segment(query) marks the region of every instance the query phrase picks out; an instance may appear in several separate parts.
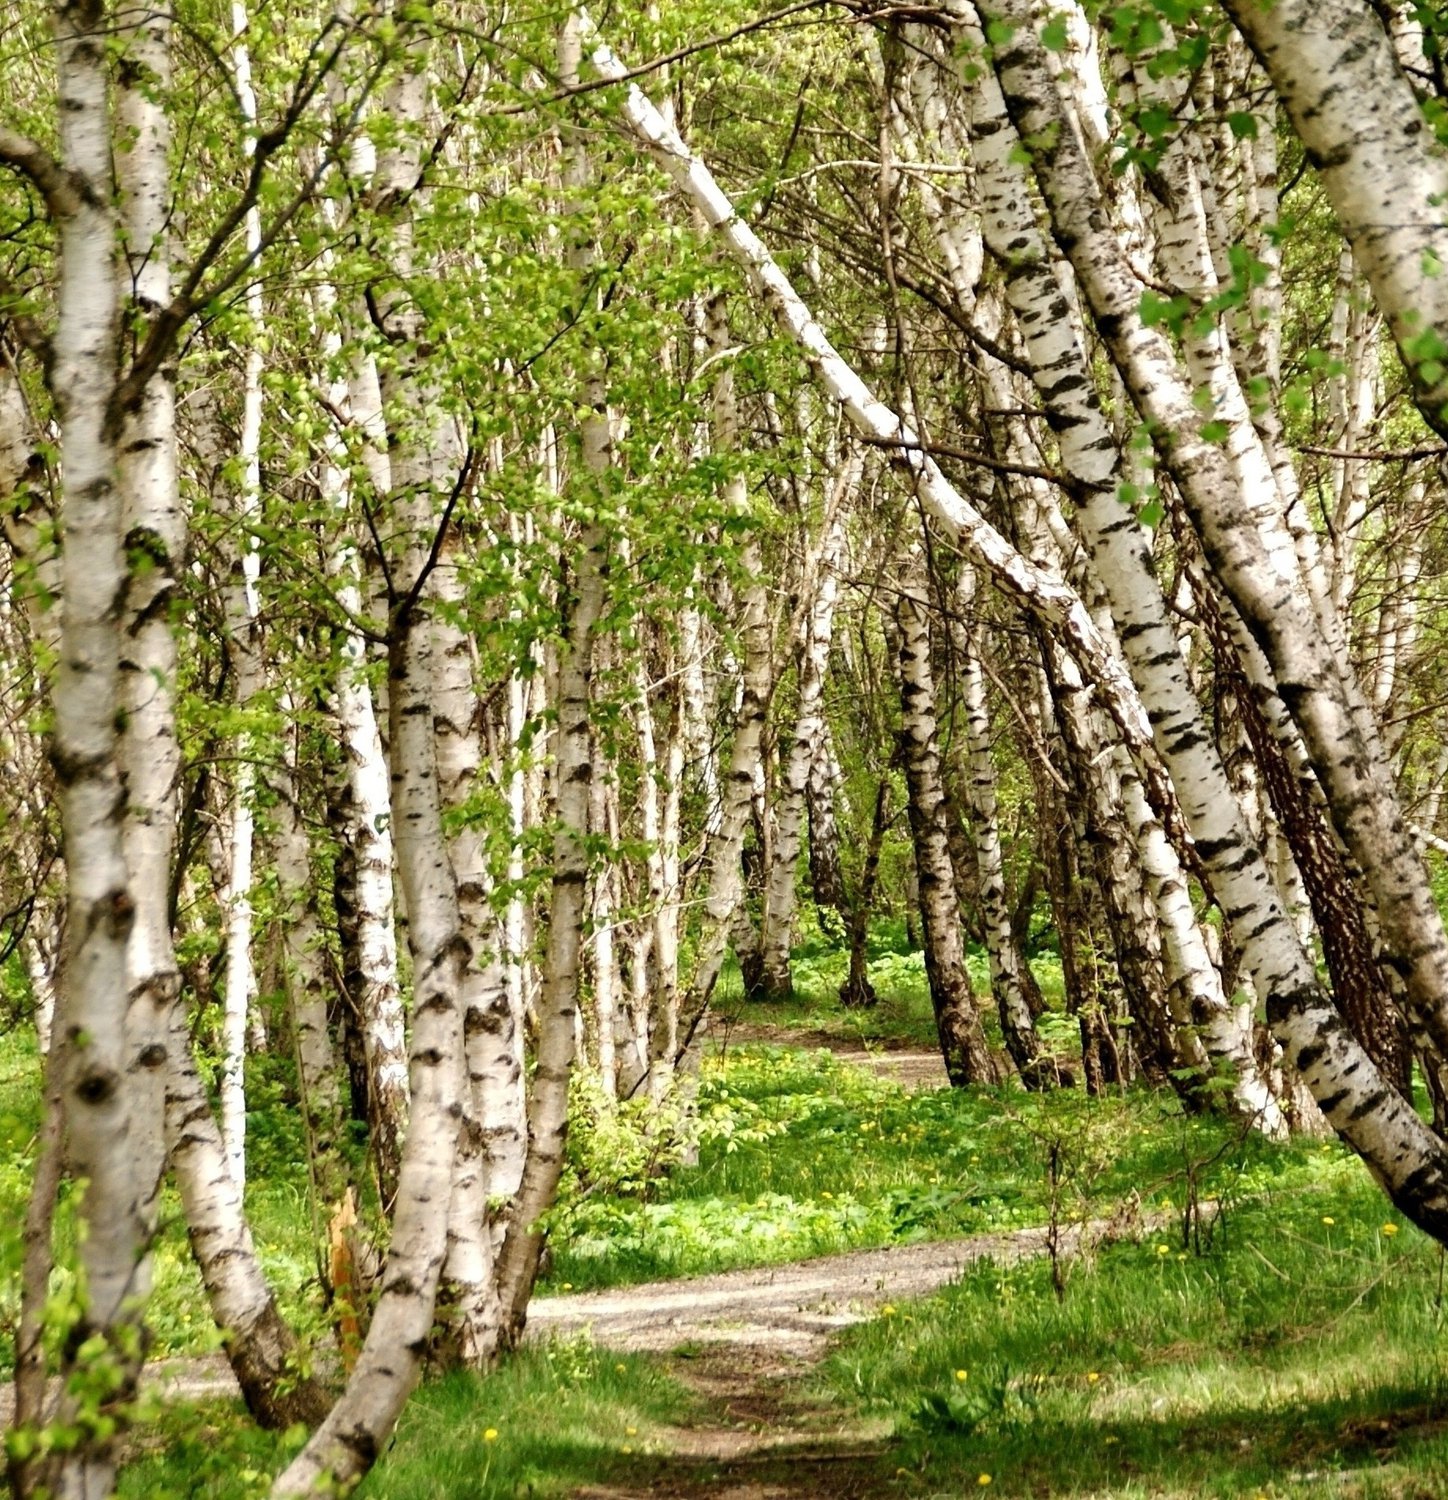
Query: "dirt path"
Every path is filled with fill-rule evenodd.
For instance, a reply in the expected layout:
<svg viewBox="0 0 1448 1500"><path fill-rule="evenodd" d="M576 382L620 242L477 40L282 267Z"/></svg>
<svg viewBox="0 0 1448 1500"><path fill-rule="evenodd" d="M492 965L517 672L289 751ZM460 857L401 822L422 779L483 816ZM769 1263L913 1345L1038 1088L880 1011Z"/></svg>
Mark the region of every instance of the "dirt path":
<svg viewBox="0 0 1448 1500"><path fill-rule="evenodd" d="M774 1267L535 1300L529 1312L528 1337L587 1332L602 1348L663 1354L676 1378L702 1398L697 1423L656 1433L656 1454L641 1462L637 1487L587 1487L575 1492L575 1500L644 1500L648 1496L680 1500L859 1500L881 1493L877 1460L884 1450L887 1426L853 1419L807 1395L807 1378L839 1329L879 1315L883 1307L940 1289L975 1261L1009 1263L1047 1252L1048 1230L1033 1228L940 1242L847 1253ZM1118 1221L1098 1220L1062 1229L1058 1249L1063 1256L1132 1227Z"/></svg>

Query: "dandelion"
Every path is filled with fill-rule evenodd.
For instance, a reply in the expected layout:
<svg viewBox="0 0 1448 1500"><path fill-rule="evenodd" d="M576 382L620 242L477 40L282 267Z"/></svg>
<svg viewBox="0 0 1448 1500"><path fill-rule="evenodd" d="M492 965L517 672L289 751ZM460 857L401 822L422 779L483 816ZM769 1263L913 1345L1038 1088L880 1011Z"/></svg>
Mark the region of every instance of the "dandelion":
<svg viewBox="0 0 1448 1500"><path fill-rule="evenodd" d="M1170 1247L1165 1244L1158 1244L1156 1247L1156 1253L1160 1256L1164 1256L1170 1254Z"/></svg>
<svg viewBox="0 0 1448 1500"><path fill-rule="evenodd" d="M968 1376L968 1372L964 1369L957 1369L954 1373L954 1377L957 1382L963 1382L967 1380Z"/></svg>
<svg viewBox="0 0 1448 1500"><path fill-rule="evenodd" d="M573 1284L570 1282L564 1282L562 1284L561 1291L568 1292L573 1289Z"/></svg>
<svg viewBox="0 0 1448 1500"><path fill-rule="evenodd" d="M629 1445L624 1445L620 1450L623 1455L632 1455L634 1449Z"/></svg>
<svg viewBox="0 0 1448 1500"><path fill-rule="evenodd" d="M1335 1219L1331 1216L1324 1215L1321 1220L1323 1225L1331 1227L1335 1224Z"/></svg>
<svg viewBox="0 0 1448 1500"><path fill-rule="evenodd" d="M483 1442L489 1444L493 1443L498 1439L499 1433L497 1428L489 1427L483 1432Z"/></svg>
<svg viewBox="0 0 1448 1500"><path fill-rule="evenodd" d="M1113 1445L1118 1443L1119 1439L1116 1435L1108 1434L1102 1440L1104 1445Z"/></svg>
<svg viewBox="0 0 1448 1500"><path fill-rule="evenodd" d="M1390 1237L1396 1235L1399 1227L1393 1223L1385 1223L1381 1228L1381 1233L1385 1236Z"/></svg>
<svg viewBox="0 0 1448 1500"><path fill-rule="evenodd" d="M637 1426L627 1426L625 1429L625 1435L631 1437L636 1436L638 1432Z"/></svg>
<svg viewBox="0 0 1448 1500"><path fill-rule="evenodd" d="M888 1317L893 1316L896 1311L895 1307L891 1304L886 1303L880 1308L881 1316Z"/></svg>
<svg viewBox="0 0 1448 1500"><path fill-rule="evenodd" d="M1095 1384L1101 1379L1099 1372L1092 1371L1087 1373L1086 1378L1088 1384Z"/></svg>
<svg viewBox="0 0 1448 1500"><path fill-rule="evenodd" d="M616 1373L622 1374L626 1373L627 1366L623 1363L617 1363L614 1368Z"/></svg>
<svg viewBox="0 0 1448 1500"><path fill-rule="evenodd" d="M982 1487L992 1484L992 1476L987 1473L981 1473L978 1477L977 1484Z"/></svg>

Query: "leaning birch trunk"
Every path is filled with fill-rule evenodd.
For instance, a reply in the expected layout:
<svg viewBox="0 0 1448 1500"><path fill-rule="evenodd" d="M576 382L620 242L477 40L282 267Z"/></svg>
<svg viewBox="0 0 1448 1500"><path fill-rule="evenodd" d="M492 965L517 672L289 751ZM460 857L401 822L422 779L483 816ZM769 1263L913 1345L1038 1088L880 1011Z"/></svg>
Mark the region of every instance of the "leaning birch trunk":
<svg viewBox="0 0 1448 1500"><path fill-rule="evenodd" d="M1087 365L1066 315L1068 307L1035 231L1023 185L1011 168L1012 135L989 75L980 77L976 142L991 148L999 175L993 203L988 195L984 222L1001 232L992 248L1009 271L1013 304L1018 296L1033 315L1021 322L1031 347L1033 376L1051 411L1067 468L1080 488L1077 511L1097 572L1108 591L1124 648L1151 702L1157 743L1170 770L1200 854L1210 872L1278 1038L1336 1129L1353 1144L1396 1203L1431 1233L1448 1235L1448 1161L1441 1144L1381 1079L1349 1035L1322 990L1284 911L1264 861L1244 825L1187 677L1140 529L1115 497L1116 453ZM1042 71L1032 69L1030 93L1019 100L1025 118L1034 100L1054 97ZM1030 59L1014 46L1002 61L1003 70ZM1043 320L1042 309L1058 310Z"/></svg>
<svg viewBox="0 0 1448 1500"><path fill-rule="evenodd" d="M1262 63L1320 179L1407 367L1420 412L1435 431L1448 437L1448 290L1441 268L1448 263L1448 235L1441 207L1448 198L1448 152L1424 123L1422 107L1379 14L1367 0L1338 0L1327 7L1310 0L1282 0L1265 7L1252 0L1224 0L1223 6Z"/></svg>
<svg viewBox="0 0 1448 1500"><path fill-rule="evenodd" d="M967 967L954 874L948 847L939 756L939 729L919 550L914 549L895 614L895 652L901 701L900 756L906 779L926 970L941 1052L950 1081L955 1086L997 1082L999 1076L982 1029Z"/></svg>
<svg viewBox="0 0 1448 1500"><path fill-rule="evenodd" d="M784 998L791 994L790 951L800 853L809 780L823 731L823 696L828 666L838 585L837 572L844 543L845 495L858 485L861 457L852 454L830 500L832 510L816 557L807 559L803 569L816 578L813 593L804 610L797 645L798 701L794 726L777 801L774 840L766 878L761 937L761 990L765 999Z"/></svg>
<svg viewBox="0 0 1448 1500"><path fill-rule="evenodd" d="M1378 915L1382 939L1406 982L1410 1023L1444 1052L1448 1037L1448 936L1396 797L1380 737L1352 674L1340 670L1339 657L1294 564L1283 567L1262 543L1257 518L1239 488L1228 455L1203 436L1193 397L1164 336L1141 322L1138 285L1112 237L1095 226L1091 217L1100 198L1089 165L1069 131L1023 5L1011 0L994 11L1023 38L997 57L1008 103L1025 138L1042 129L1060 133L1059 145L1037 157L1037 174L1059 233L1127 388L1153 432L1216 575L1260 648L1308 749L1337 831L1362 873Z"/></svg>
<svg viewBox="0 0 1448 1500"><path fill-rule="evenodd" d="M906 422L874 396L858 374L838 353L769 252L732 205L707 168L638 88L631 85L624 96L623 115L641 144L696 207L749 276L751 285L798 347L811 373L846 413L864 439L886 451L895 467L905 474L923 506L992 582L1047 627L1060 633L1089 672L1107 708L1135 753L1150 750L1151 729L1133 684L1075 591L1033 566L992 527L949 480ZM626 68L601 41L592 57L601 74L616 80L626 77Z"/></svg>
<svg viewBox="0 0 1448 1500"><path fill-rule="evenodd" d="M432 699L436 668L429 580L436 529L449 524L449 512L436 513L436 483L428 453L432 394L420 349L421 317L407 293L395 285L378 290L376 304L395 346L389 378L399 429L390 453L401 540L393 576L395 592L389 625L389 733L395 849L407 913L413 980L413 1019L410 1058L411 1116L399 1167L392 1236L368 1333L342 1397L272 1488L274 1498L346 1491L368 1471L381 1451L420 1373L421 1358L431 1335L438 1286L448 1249L449 1212L465 1090L461 990L471 954L461 926L456 883L442 823ZM428 104L427 43L413 40L388 104L401 128L397 143L380 165L376 192L394 232L394 270L402 282L412 273L412 195L419 168L419 132Z"/></svg>
<svg viewBox="0 0 1448 1500"><path fill-rule="evenodd" d="M589 861L587 839L593 774L591 707L594 632L604 605L609 542L606 525L600 516L607 500L607 477L614 458L606 385L598 353L589 351L595 367L585 378L583 394L587 410L580 429L581 456L592 516L579 537L572 598L565 607L564 642L558 658L555 838L544 990L539 1007L539 1045L529 1109L529 1142L523 1171L497 1267L503 1342L513 1345L521 1335L544 1243L538 1220L553 1204L564 1164L569 1084L574 1057L585 900ZM560 77L576 79L581 56L581 40L576 17L569 15L559 41ZM587 186L589 171L583 144L569 142L566 185L576 197ZM594 260L593 246L581 239L570 251L571 267L585 278Z"/></svg>

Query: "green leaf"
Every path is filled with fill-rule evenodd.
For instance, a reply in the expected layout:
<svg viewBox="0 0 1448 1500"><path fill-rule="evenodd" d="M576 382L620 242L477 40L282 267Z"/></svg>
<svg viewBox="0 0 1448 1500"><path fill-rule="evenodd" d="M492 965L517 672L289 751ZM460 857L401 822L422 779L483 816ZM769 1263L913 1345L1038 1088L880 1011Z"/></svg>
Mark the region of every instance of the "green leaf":
<svg viewBox="0 0 1448 1500"><path fill-rule="evenodd" d="M1049 52L1062 53L1068 49L1069 41L1065 18L1058 15L1051 18L1043 29L1041 35L1041 43Z"/></svg>

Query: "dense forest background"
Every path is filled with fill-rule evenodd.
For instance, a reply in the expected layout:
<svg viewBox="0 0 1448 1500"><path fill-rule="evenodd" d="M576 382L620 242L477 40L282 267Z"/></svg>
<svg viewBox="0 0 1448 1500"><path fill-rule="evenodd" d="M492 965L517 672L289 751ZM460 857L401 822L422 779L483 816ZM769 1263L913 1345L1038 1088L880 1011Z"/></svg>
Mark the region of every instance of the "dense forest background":
<svg viewBox="0 0 1448 1500"><path fill-rule="evenodd" d="M524 1335L540 1276L556 1291L902 1241L1040 1225L1048 1299L1067 1307L1067 1257L1179 1225L1135 1295L1147 1325L1165 1263L1225 1253L1227 1200L1270 1225L1272 1179L1330 1253L1337 1216L1302 1195L1348 1186L1376 1224L1365 1290L1331 1283L1343 1319L1448 1242L1448 942L1441 913L1448 708L1442 653L1448 393L1448 100L1441 15L1391 0L866 3L525 9L453 3L22 1L0 19L0 754L0 993L4 1007L4 1318L17 1402L6 1453L18 1495L106 1496L146 1446L148 1350L193 1354L218 1336L252 1421L251 1493L340 1494L374 1467L425 1368L528 1402ZM943 1348L944 1393L898 1395L919 1434L969 1447L1045 1399L1002 1361L981 1406ZM937 1052L949 1090L936 1097L770 1044L861 1042ZM646 1367L563 1344L576 1386L636 1400ZM1250 1233L1249 1248L1289 1288L1312 1275L1308 1241L1290 1266ZM920 1366L876 1328L854 1370ZM485 1491L498 1450L494 1425L466 1469Z"/></svg>

